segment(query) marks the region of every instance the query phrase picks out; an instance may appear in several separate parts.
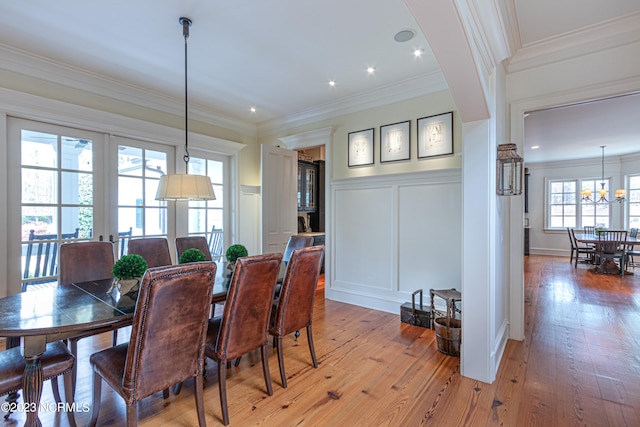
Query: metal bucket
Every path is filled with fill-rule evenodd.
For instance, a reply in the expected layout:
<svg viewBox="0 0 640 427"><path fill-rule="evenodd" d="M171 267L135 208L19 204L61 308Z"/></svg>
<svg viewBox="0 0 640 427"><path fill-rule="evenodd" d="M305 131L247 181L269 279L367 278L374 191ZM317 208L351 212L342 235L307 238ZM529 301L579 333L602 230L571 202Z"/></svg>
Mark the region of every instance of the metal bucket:
<svg viewBox="0 0 640 427"><path fill-rule="evenodd" d="M461 331L461 319L449 319L450 324L447 328L447 318L439 317L434 320L433 323L436 334L437 342L437 347L439 351L445 354L453 356L460 356Z"/></svg>

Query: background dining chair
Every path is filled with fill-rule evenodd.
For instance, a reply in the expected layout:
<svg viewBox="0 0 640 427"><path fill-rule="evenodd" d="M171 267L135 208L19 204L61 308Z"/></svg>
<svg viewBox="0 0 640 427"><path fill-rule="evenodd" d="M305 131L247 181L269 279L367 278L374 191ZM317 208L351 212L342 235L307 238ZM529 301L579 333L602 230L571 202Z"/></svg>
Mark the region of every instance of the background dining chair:
<svg viewBox="0 0 640 427"><path fill-rule="evenodd" d="M575 253L575 261L574 268L578 268L577 267L578 262L584 262L593 263L595 256L595 251L594 246L590 245L584 245L578 242L575 235L575 230L571 228L567 228L572 247L571 251L571 255L570 262L573 262L573 258ZM580 258L581 253L587 256L586 257Z"/></svg>
<svg viewBox="0 0 640 427"><path fill-rule="evenodd" d="M207 324L217 266L213 263L190 263L177 266L160 267L147 270L141 284L132 327L130 342L106 349L91 356L90 361L93 371L93 409L91 425L96 426L100 407L102 379L126 401L126 426L137 426L136 402L160 391L168 390L172 385L195 377L195 396L199 425L205 426L203 394L204 346L206 338Z"/></svg>
<svg viewBox="0 0 640 427"><path fill-rule="evenodd" d="M205 256L206 261L212 261L211 252L210 252L207 240L204 236L188 236L186 237L178 237L175 239L175 243L177 254L176 260L179 260L181 254L186 250L191 248L195 248L201 250Z"/></svg>
<svg viewBox="0 0 640 427"><path fill-rule="evenodd" d="M73 403L73 390L72 369L75 364L75 358L61 341L46 344L46 350L42 355L40 360L43 373L43 381L50 379L53 391L55 402L61 403L57 380L58 376L63 375L64 380L65 396L66 402L71 407ZM23 387L23 376L26 362L19 347L14 347L0 352L0 396L11 393L15 393ZM66 410L70 426L76 426L75 418L72 410ZM9 410L4 419L7 420L12 411L9 405Z"/></svg>
<svg viewBox="0 0 640 427"><path fill-rule="evenodd" d="M263 373L269 397L273 394L268 364L267 349L269 323L275 285L279 268L282 258L282 254L266 254L257 256L238 258L228 291L223 315L209 320L205 355L217 363L219 390L224 425L229 425L226 390L227 362L237 358L244 354L259 348L261 349Z"/></svg>
<svg viewBox="0 0 640 427"><path fill-rule="evenodd" d="M276 297L279 295L281 286L286 270L287 265L289 262L294 250L306 247L313 246L314 242L313 236L305 235L293 235L289 237L289 238L286 246L284 250L281 268L279 272L277 284L275 292Z"/></svg>
<svg viewBox="0 0 640 427"><path fill-rule="evenodd" d="M282 343L283 337L306 327L309 348L314 368L318 367L312 336L312 326L314 298L322 263L324 252L324 246L313 246L294 250L290 259L277 304L277 308L272 314L269 332L276 340L279 367L283 388L287 388Z"/></svg>
<svg viewBox="0 0 640 427"><path fill-rule="evenodd" d="M595 252L596 256L599 260L596 269L597 272L604 273L605 268L605 263L607 259L614 259L618 258L620 261L620 273L622 277L624 277L625 267L627 232L626 230L607 230L599 232L598 236L598 243L596 243Z"/></svg>
<svg viewBox="0 0 640 427"><path fill-rule="evenodd" d="M113 243L105 241L86 241L84 242L67 243L60 246L59 272L59 285L66 285L104 279L113 279L112 269L114 264L114 247ZM70 351L77 358L77 343L79 339L98 334L112 331L113 334L112 341L113 346L117 343L117 325L114 327L108 327L95 330L88 334L70 338L68 340ZM73 386L75 391L75 386L77 374L77 369L75 365L72 371Z"/></svg>
<svg viewBox="0 0 640 427"><path fill-rule="evenodd" d="M583 229L586 234L595 234L595 226L584 226Z"/></svg>
<svg viewBox="0 0 640 427"><path fill-rule="evenodd" d="M168 241L165 237L158 238L144 238L130 239L128 243L128 253L142 256L147 263L148 268L173 265L172 263Z"/></svg>

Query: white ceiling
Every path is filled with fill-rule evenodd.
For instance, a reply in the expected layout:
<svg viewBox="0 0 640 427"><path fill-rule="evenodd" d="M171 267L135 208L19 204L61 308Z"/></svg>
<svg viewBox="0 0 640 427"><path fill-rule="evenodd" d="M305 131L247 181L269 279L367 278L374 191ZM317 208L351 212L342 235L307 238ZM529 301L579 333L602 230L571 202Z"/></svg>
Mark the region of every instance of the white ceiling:
<svg viewBox="0 0 640 427"><path fill-rule="evenodd" d="M278 0L265 1L163 0L146 1L24 0L0 2L0 44L7 48L50 60L71 70L123 83L135 90L162 95L179 102L183 98L184 42L178 17L187 16L193 20L189 41L189 104L230 119L255 124L365 97L399 95L407 97L422 94L425 79L445 81L424 37L418 30L415 39L404 43L393 41L394 33L406 28L419 29L403 0L326 0L322 1ZM640 11L640 0L498 0L515 12L516 48L551 40ZM598 119L599 109L593 104L574 114L590 125L576 128L587 132L576 139L589 152L588 144L598 146L595 128L638 137L638 130L632 120L614 122L612 118ZM546 141L553 141L556 146L569 142L577 129L567 130L567 120L553 119L568 108L551 113L533 113L526 119L526 130ZM638 116L638 102L632 107L620 107L619 115L632 111ZM414 48L423 48L426 54L417 60L413 55ZM377 68L373 76L366 74L368 65ZM330 78L337 81L336 87L328 87ZM613 154L615 141L606 142ZM251 106L256 106L257 113L248 112ZM556 127L560 139L551 133Z"/></svg>

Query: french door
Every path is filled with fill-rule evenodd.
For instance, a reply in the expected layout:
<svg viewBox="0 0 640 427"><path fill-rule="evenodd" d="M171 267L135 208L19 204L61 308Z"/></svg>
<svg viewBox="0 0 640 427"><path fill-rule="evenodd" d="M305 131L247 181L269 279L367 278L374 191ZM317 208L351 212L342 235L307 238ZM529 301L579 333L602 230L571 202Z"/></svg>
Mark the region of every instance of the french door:
<svg viewBox="0 0 640 427"><path fill-rule="evenodd" d="M122 242L132 236L166 236L174 232L167 203L154 201L159 175L171 172L168 166L174 164L173 147L114 137L105 134L10 117L8 121L8 153L9 159L8 206L8 259L9 292L13 293L30 286L57 280L57 256L59 245L66 242L88 240L110 240L120 244L116 256L120 256L126 247Z"/></svg>

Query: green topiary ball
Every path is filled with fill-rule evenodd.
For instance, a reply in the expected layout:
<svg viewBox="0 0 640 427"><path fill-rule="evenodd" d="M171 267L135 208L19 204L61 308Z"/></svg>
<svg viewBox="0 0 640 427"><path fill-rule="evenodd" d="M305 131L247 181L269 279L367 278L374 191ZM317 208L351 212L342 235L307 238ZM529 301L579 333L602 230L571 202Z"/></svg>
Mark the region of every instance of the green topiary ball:
<svg viewBox="0 0 640 427"><path fill-rule="evenodd" d="M191 248L186 250L180 255L179 260L179 264L189 263L196 262L201 262L206 261L205 255L202 251L196 248Z"/></svg>
<svg viewBox="0 0 640 427"><path fill-rule="evenodd" d="M115 263L112 269L112 272L115 278L120 279L130 279L139 278L143 276L148 267L146 260L138 254L130 254L122 257Z"/></svg>
<svg viewBox="0 0 640 427"><path fill-rule="evenodd" d="M238 258L248 256L248 252L245 246L238 244L234 244L229 247L225 253L227 261L231 263L235 263Z"/></svg>

